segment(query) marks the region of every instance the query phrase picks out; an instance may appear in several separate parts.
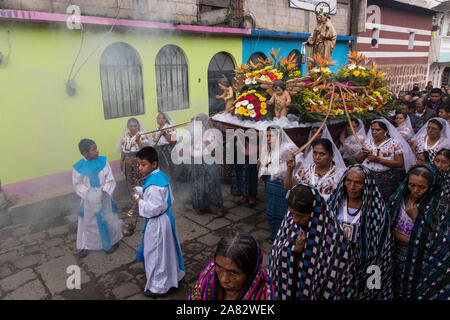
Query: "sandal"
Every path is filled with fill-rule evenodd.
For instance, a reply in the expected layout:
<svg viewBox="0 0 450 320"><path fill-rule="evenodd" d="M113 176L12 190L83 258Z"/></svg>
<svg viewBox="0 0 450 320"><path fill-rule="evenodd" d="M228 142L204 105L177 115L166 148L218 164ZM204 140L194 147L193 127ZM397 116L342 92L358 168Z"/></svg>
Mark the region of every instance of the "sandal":
<svg viewBox="0 0 450 320"><path fill-rule="evenodd" d="M220 218L225 216L227 212L227 208L223 207L221 207L221 209L220 207L214 216L214 218Z"/></svg>

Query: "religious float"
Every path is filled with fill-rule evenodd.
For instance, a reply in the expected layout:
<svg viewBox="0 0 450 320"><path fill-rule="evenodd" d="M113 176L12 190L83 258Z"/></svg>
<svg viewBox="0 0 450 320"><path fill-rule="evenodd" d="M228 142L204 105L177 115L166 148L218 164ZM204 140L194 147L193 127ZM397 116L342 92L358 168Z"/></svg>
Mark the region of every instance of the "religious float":
<svg viewBox="0 0 450 320"><path fill-rule="evenodd" d="M242 65L236 71L232 84L236 97L230 110L211 117L217 127L224 131L228 128L237 128L263 130L269 126L274 125L280 126L299 147L305 144L310 130L314 123L326 123L331 134L336 141L349 118L361 119L366 122L376 118L388 116L394 109L394 98L387 90L383 72L376 69L376 63L368 65L367 60L363 55L356 52L351 53L348 58L348 64L336 72L330 72L332 62L318 55L310 58L311 68L306 76L300 77L300 71L295 70L294 57L287 58L278 56L278 51L272 51L271 59L261 60L256 64ZM289 105L279 107L287 109L287 117L275 117L277 105L274 88L274 84L282 86L282 94L288 94L291 101Z"/></svg>
<svg viewBox="0 0 450 320"><path fill-rule="evenodd" d="M324 14L322 10L316 11L317 25L310 37L305 43L308 47L307 74L302 76L295 62L296 56L284 57L279 55L279 50L273 50L266 60L259 59L257 63L250 62L236 69L231 85L236 97L225 111L212 117L216 127L224 131L229 128L235 128L263 130L272 125L279 125L299 148L305 144L313 123L326 124L334 140L337 141L340 133L351 118L362 119L366 126L372 119L388 116L394 109L394 96L388 92L384 73L378 70L375 62L371 62L362 54L355 52L349 54L348 63L335 73L329 69L334 63L331 58L337 35L329 19L329 14Z"/></svg>

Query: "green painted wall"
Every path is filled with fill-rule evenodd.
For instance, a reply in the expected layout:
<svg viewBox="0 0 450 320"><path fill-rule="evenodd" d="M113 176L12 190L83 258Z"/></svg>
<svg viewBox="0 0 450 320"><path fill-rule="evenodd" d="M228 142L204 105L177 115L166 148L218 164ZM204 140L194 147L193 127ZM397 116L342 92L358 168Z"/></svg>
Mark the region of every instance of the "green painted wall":
<svg viewBox="0 0 450 320"><path fill-rule="evenodd" d="M65 84L79 47L81 38L79 30L69 30L63 25L26 23L0 23L0 51L5 56L4 61L0 66L0 178L4 185L73 169L70 166L81 157L77 147L79 140L86 137L96 140L101 154L107 156L109 161L118 160L119 156L113 150L128 117L104 120L99 67L99 63L102 52L111 43L122 41L134 47L142 60L145 109L145 114L136 117L150 129L156 126L157 105L155 71L155 58L159 50L166 44L178 45L185 53L188 65L190 109L168 112L175 123L185 122L199 112L208 113L208 90L207 71L210 60L217 52L226 51L234 57L236 66L241 64L242 48L242 37L217 36L182 33L170 33L161 31L117 29L108 34L109 27L87 26L82 51L75 67L75 71L96 47L100 46L76 77L77 93L72 97L66 94Z"/></svg>

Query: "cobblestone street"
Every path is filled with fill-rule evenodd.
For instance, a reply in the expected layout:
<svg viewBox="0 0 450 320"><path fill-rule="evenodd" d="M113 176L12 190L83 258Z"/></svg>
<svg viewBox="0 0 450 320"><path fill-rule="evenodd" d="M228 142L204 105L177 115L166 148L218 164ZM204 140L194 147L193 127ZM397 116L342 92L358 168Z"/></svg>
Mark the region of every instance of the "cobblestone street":
<svg viewBox="0 0 450 320"><path fill-rule="evenodd" d="M76 247L77 209L80 200L72 193L58 199L51 199L26 206L21 217L20 208L9 210L13 221L17 222L0 229L0 300L29 299L53 299L57 300L88 299L129 299L133 300L148 299L142 292L145 285L145 273L141 264L135 260L136 252L140 244L144 219L139 217L135 232L132 236L123 238L117 251L109 255L102 251L94 252L80 260ZM187 272L179 288L170 290L168 295L161 299L186 299L189 292L203 267L212 259L215 247L221 236L228 234L234 229L241 229L252 233L259 242L264 251L264 265L267 265L270 242L269 225L265 211L263 184L258 191L258 204L252 209L245 206L238 206L227 185L223 185L224 205L230 210L224 218L213 219L213 214L201 215L193 211L189 198L189 185L180 185L174 191L175 200L172 207ZM130 203L125 199L126 193L123 179L118 184L114 196L119 208L119 214L126 224L136 219L126 215ZM81 289L67 289L66 282L70 274L65 272L69 265L78 265L81 270Z"/></svg>

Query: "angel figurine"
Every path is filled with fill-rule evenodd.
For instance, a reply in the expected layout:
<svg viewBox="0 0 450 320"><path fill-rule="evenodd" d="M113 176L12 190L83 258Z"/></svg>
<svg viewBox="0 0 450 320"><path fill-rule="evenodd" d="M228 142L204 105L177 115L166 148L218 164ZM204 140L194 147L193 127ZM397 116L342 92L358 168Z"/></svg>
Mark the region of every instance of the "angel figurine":
<svg viewBox="0 0 450 320"><path fill-rule="evenodd" d="M274 93L271 98L271 99L266 103L270 105L275 104L275 117L287 117L288 108L291 103L291 97L289 93L286 89L286 86L282 80L278 80L273 83L273 87Z"/></svg>
<svg viewBox="0 0 450 320"><path fill-rule="evenodd" d="M221 95L216 95L217 100L218 99L223 99L225 102L225 113L230 113L233 104L234 98L234 94L233 89L230 83L227 78L223 78L218 81L218 84L219 88L223 90L223 94Z"/></svg>

